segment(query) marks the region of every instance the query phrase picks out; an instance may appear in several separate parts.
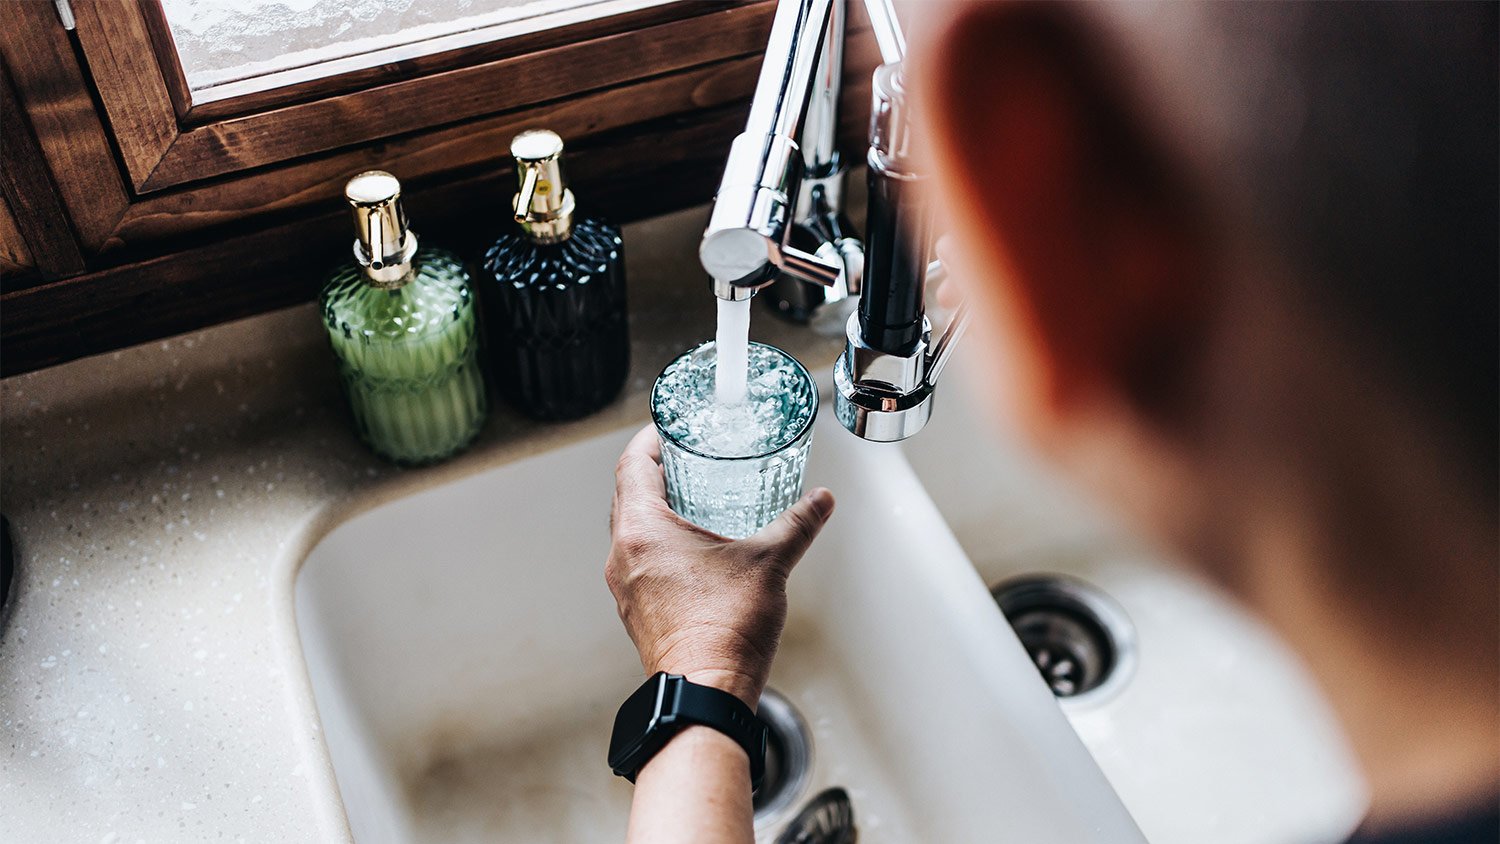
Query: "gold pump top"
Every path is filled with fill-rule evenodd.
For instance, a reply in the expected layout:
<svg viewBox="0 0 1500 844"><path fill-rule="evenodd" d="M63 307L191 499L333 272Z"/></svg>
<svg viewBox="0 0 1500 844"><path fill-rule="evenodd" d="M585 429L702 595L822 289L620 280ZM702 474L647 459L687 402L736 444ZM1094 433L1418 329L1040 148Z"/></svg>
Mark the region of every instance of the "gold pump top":
<svg viewBox="0 0 1500 844"><path fill-rule="evenodd" d="M411 261L417 250L417 237L410 229L401 198L400 182L388 172L376 170L357 174L346 183L345 196L351 207L357 235L353 245L354 256L373 285L384 287L399 287L409 276Z"/></svg>
<svg viewBox="0 0 1500 844"><path fill-rule="evenodd" d="M571 235L575 202L572 192L568 188L560 166L564 143L560 136L548 130L530 130L517 135L511 142L510 151L515 163L519 189L512 202L515 219L531 239L539 243L553 243L565 240Z"/></svg>

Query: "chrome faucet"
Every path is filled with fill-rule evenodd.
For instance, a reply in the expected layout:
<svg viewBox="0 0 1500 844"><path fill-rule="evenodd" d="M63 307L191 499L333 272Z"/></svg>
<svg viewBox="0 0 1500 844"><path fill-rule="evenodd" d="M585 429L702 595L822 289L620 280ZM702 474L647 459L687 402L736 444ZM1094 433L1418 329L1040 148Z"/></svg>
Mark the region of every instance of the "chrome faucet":
<svg viewBox="0 0 1500 844"><path fill-rule="evenodd" d="M842 185L846 169L835 148L836 116L844 38L845 0L779 0L746 129L733 142L698 255L717 297L740 301L774 285L796 289L805 281L823 286L827 303L859 294L859 306L846 323L847 346L835 367L836 415L847 429L866 440L887 442L905 439L920 430L930 416L934 385L966 323L964 308L956 312L940 339L933 344L923 302L926 283L942 271L939 263L929 260L932 241L930 215L922 205L912 153L912 128L901 68L906 46L890 0L865 0L884 64L875 71L868 157L869 203L865 242L850 235L842 213Z"/></svg>

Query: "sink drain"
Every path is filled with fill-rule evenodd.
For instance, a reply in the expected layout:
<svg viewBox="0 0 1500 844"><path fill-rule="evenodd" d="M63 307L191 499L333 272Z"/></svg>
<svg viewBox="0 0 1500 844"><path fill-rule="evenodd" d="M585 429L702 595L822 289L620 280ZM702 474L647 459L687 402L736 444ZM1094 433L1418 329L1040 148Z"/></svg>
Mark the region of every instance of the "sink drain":
<svg viewBox="0 0 1500 844"><path fill-rule="evenodd" d="M1060 699L1098 698L1111 692L1127 680L1134 661L1134 631L1122 609L1099 590L1081 581L1054 576L1029 576L1001 582L992 588L992 595L1051 690Z"/></svg>
<svg viewBox="0 0 1500 844"><path fill-rule="evenodd" d="M817 794L777 838L777 844L855 844L857 837L852 802L844 788L834 787Z"/></svg>
<svg viewBox="0 0 1500 844"><path fill-rule="evenodd" d="M787 698L772 689L765 689L759 703L758 715L768 728L765 771L761 786L752 794L755 822L760 825L782 814L802 795L810 781L812 765L812 749L811 736L806 724Z"/></svg>

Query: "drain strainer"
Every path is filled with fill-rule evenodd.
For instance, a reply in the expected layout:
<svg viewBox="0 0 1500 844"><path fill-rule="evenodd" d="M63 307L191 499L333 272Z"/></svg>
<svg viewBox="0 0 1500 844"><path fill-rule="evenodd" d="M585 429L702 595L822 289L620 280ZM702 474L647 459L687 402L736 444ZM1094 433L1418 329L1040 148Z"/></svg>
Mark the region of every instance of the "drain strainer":
<svg viewBox="0 0 1500 844"><path fill-rule="evenodd" d="M777 839L777 844L855 844L857 837L852 802L844 788L833 787L821 792L810 801Z"/></svg>
<svg viewBox="0 0 1500 844"><path fill-rule="evenodd" d="M1134 661L1134 634L1125 612L1099 590L1081 581L1055 576L1030 576L1004 581L991 589L995 600L1055 696L1067 699L1099 696L1125 682Z"/></svg>
<svg viewBox="0 0 1500 844"><path fill-rule="evenodd" d="M756 712L768 728L765 772L761 785L752 795L755 820L758 825L780 815L797 800L808 787L812 766L812 746L810 733L805 723L786 697L771 689L765 689Z"/></svg>

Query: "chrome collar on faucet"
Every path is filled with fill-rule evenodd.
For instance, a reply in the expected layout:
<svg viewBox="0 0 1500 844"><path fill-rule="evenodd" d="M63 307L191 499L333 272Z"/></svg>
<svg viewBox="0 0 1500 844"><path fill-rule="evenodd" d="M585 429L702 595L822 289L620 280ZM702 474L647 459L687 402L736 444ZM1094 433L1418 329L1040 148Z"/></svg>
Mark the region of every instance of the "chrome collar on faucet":
<svg viewBox="0 0 1500 844"><path fill-rule="evenodd" d="M968 322L968 305L960 305L949 318L947 326L934 345L931 341L931 324L924 315L919 340L906 354L892 354L870 346L860 326L859 314L852 314L846 325L846 349L834 367L835 415L845 428L863 439L878 442L894 442L906 439L922 429L930 417L936 384ZM947 274L939 260L929 263L925 276L928 282L939 283Z"/></svg>
<svg viewBox="0 0 1500 844"><path fill-rule="evenodd" d="M868 168L869 188L864 283L858 311L848 319L846 353L835 363L835 415L848 430L867 440L885 442L900 441L920 431L930 417L935 385L967 323L967 309L959 307L934 346L923 300L928 283L939 283L945 271L939 261L928 261L932 248L931 220L913 157L913 125L899 61L888 61L874 72ZM900 50L899 30L892 25L881 40L890 39L894 50Z"/></svg>

